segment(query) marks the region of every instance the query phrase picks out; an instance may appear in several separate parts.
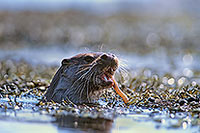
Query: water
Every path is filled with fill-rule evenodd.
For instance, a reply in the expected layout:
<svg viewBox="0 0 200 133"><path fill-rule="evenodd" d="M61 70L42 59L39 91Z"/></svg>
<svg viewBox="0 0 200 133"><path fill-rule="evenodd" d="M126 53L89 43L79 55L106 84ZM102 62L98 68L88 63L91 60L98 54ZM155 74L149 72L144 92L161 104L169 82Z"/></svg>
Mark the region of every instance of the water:
<svg viewBox="0 0 200 133"><path fill-rule="evenodd" d="M190 132L197 132L199 128L195 127L191 127L190 123L185 124L187 125L182 124L181 128L175 127L179 119L169 119L165 111L153 111L145 108L143 113L136 112L138 111L133 108L129 109L133 111L126 112L126 115L119 115L116 117L111 119L105 118L95 118L80 116L76 116L68 114L57 116L59 117L53 117L47 113L43 113L36 111L35 112L31 109L15 110L9 110L9 109L5 112L1 111L0 116L0 124L1 132L8 132L10 133L15 132L19 133L28 132L48 132L52 133L61 132L81 132L85 131L116 132L148 132L152 133L159 132L181 132L185 133ZM28 102L27 106L34 106L31 104L32 100L24 100L24 103ZM180 113L179 117L183 117L187 116L187 113ZM7 100L5 98L4 102ZM1 99L1 104L3 101ZM124 113L123 108L122 111Z"/></svg>

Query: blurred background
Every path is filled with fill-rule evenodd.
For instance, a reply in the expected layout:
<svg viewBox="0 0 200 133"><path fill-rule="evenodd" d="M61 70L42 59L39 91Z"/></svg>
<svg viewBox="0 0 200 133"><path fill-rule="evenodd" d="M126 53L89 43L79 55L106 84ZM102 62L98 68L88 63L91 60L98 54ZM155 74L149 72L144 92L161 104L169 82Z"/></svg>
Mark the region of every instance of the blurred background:
<svg viewBox="0 0 200 133"><path fill-rule="evenodd" d="M187 50L197 51L200 47L199 43L200 41L200 10L199 8L200 2L195 0L187 1L189 0L175 0L171 1L155 0L92 0L94 1L86 0L1 0L0 9L0 46L8 48L16 48L35 45L63 45L77 48L103 45L112 49L118 49L131 52L145 53L151 51L164 49L167 50L172 50L178 53L180 50L189 51Z"/></svg>
<svg viewBox="0 0 200 133"><path fill-rule="evenodd" d="M200 67L199 62L200 56L200 27L200 1L194 0L175 0L171 1L157 0L70 0L0 0L0 58L11 57L16 59L23 58L33 63L40 61L59 64L60 60L65 57L71 56L79 52L92 51L101 51L112 52L125 59L129 65L135 68L147 67L152 68L161 72L172 72L177 69L176 74L192 77L193 75L192 69L198 70Z"/></svg>

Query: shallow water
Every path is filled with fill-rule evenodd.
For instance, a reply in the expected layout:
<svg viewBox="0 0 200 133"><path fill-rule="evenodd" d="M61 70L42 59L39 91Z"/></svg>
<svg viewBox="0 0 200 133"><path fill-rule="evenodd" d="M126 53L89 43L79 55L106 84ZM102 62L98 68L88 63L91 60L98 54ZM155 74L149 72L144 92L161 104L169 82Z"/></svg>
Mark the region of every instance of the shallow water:
<svg viewBox="0 0 200 133"><path fill-rule="evenodd" d="M174 119L169 119L168 114L164 111L155 111L143 108L143 113L138 112L142 109L137 109L133 107L132 109L126 111L122 109L117 111L122 113L116 117L112 118L95 118L80 116L76 116L68 114L61 115L57 117L51 116L47 112L43 111L33 111L31 107L34 107L35 101L32 99L25 99L27 100L17 99L23 102L28 105L22 110L18 109L13 110L8 108L7 111L0 110L0 124L1 132L15 132L19 133L28 132L45 132L47 131L51 133L60 132L72 132L77 131L75 132L89 131L94 132L92 131L107 132L147 132L147 131L151 133L160 132L198 132L199 128L197 127L191 127L191 123L186 123L185 126L183 122L180 128L177 123L180 119L174 117ZM180 113L178 117L183 117L187 116L187 113ZM6 103L7 99L1 99L1 103ZM192 118L187 118L190 119Z"/></svg>

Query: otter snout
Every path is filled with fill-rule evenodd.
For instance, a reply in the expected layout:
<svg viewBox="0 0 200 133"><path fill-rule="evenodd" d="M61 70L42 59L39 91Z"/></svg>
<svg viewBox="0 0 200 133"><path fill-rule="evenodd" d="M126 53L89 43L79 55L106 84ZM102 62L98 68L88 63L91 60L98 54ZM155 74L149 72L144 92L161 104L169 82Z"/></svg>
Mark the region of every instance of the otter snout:
<svg viewBox="0 0 200 133"><path fill-rule="evenodd" d="M109 54L105 53L101 55L100 58L103 64L108 65L110 65L112 67L118 67L118 58L113 54Z"/></svg>

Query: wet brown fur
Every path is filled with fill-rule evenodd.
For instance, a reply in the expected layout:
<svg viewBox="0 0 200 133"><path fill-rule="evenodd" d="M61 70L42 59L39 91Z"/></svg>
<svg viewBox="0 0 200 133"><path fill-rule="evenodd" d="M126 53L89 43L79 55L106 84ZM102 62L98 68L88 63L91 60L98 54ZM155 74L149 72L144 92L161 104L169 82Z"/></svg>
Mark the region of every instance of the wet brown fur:
<svg viewBox="0 0 200 133"><path fill-rule="evenodd" d="M61 66L58 70L54 76L48 89L45 95L47 101L51 101L52 100L56 102L61 102L64 98L64 100L68 99L74 103L88 103L92 102L91 96L93 92L102 90L108 88L112 87L112 82L110 81L105 81L101 79L102 75L106 73L106 74L113 75L118 66L118 61L117 57L112 54L108 54L99 52L95 53L91 53L79 54L71 58L62 60Z"/></svg>

